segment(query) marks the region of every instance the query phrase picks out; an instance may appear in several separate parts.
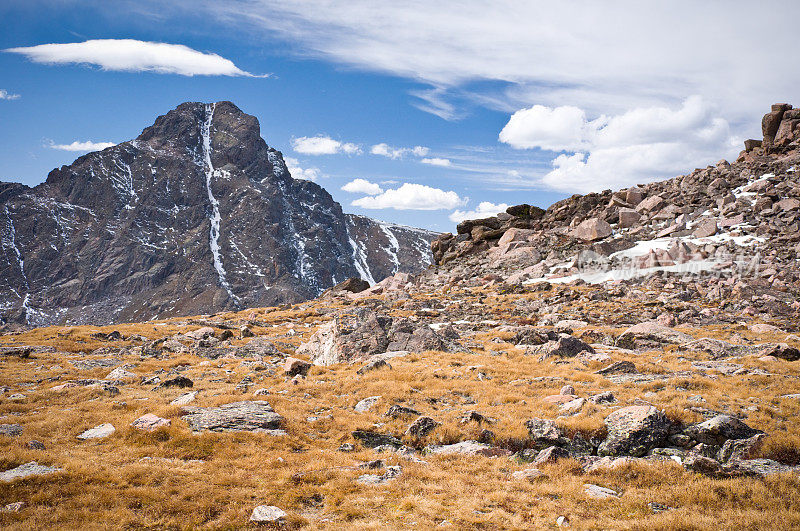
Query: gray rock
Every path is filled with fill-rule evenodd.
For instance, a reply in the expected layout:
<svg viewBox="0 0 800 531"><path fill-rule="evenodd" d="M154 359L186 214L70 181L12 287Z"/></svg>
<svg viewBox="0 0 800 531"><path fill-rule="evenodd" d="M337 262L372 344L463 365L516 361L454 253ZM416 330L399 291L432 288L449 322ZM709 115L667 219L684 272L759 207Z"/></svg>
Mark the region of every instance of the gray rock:
<svg viewBox="0 0 800 531"><path fill-rule="evenodd" d="M159 428L168 426L171 424L171 420L159 417L152 413L148 413L136 419L131 425L134 428L147 431L153 431Z"/></svg>
<svg viewBox="0 0 800 531"><path fill-rule="evenodd" d="M312 365L307 361L292 357L288 357L285 361L284 366L284 373L286 376L293 377L299 375L306 377Z"/></svg>
<svg viewBox="0 0 800 531"><path fill-rule="evenodd" d="M78 435L77 438L82 440L100 438L105 438L110 436L116 431L113 425L109 423L106 423L87 430Z"/></svg>
<svg viewBox="0 0 800 531"><path fill-rule="evenodd" d="M424 448L424 453L428 454L439 455L465 454L466 455L479 455L493 448L490 445L477 442L478 441L463 441L458 443L446 445L431 445Z"/></svg>
<svg viewBox="0 0 800 531"><path fill-rule="evenodd" d="M55 467L40 465L36 462L32 461L9 470L0 473L0 481L7 482L32 476L44 475L58 472L62 470L62 469Z"/></svg>
<svg viewBox="0 0 800 531"><path fill-rule="evenodd" d="M381 434L370 431L362 430L356 430L352 432L352 436L356 439L360 441L363 446L371 448L387 445L398 448L404 445L401 440L391 435L385 434Z"/></svg>
<svg viewBox="0 0 800 531"><path fill-rule="evenodd" d="M683 432L696 441L707 444L721 446L729 439L746 439L763 432L751 428L737 418L725 415L718 415L704 422L688 427Z"/></svg>
<svg viewBox="0 0 800 531"><path fill-rule="evenodd" d="M584 484L584 490L587 496L596 499L614 499L619 498L619 493L611 489L592 484Z"/></svg>
<svg viewBox="0 0 800 531"><path fill-rule="evenodd" d="M618 456L627 455L638 457L645 455L652 448L663 446L670 433L671 423L665 415L652 406L637 405L622 408L611 413L605 420L605 424L608 430L608 436L598 449L598 455L605 456Z"/></svg>
<svg viewBox="0 0 800 531"><path fill-rule="evenodd" d="M18 424L0 424L0 435L11 437L16 437L22 434L22 426Z"/></svg>
<svg viewBox="0 0 800 531"><path fill-rule="evenodd" d="M533 347L527 350L526 354L540 355L541 360L556 356L559 357L572 357L584 352L595 353L594 349L589 345L579 339L569 335L563 334L555 341L548 341L547 343Z"/></svg>
<svg viewBox="0 0 800 531"><path fill-rule="evenodd" d="M399 466L388 466L383 475L367 474L363 475L357 478L356 481L361 484L370 485L381 485L386 483L389 481L398 477L402 474L402 468Z"/></svg>
<svg viewBox="0 0 800 531"><path fill-rule="evenodd" d="M357 370L357 374L362 375L370 371L381 369L392 369L391 365L383 359L377 358L379 359L372 359L363 365Z"/></svg>
<svg viewBox="0 0 800 531"><path fill-rule="evenodd" d="M256 432L270 430L279 430L283 420L266 401L243 401L226 404L218 407L203 408L187 406L183 408L184 417L193 431L207 430L212 431L252 431Z"/></svg>
<svg viewBox="0 0 800 531"><path fill-rule="evenodd" d="M635 364L629 361L617 361L606 367L602 369L595 372L595 374L603 375L616 374L635 374L639 372L636 368Z"/></svg>
<svg viewBox="0 0 800 531"><path fill-rule="evenodd" d="M757 452L763 444L763 440L767 437L764 433L760 433L745 439L728 439L723 445L717 455L717 459L721 462L736 461L750 459Z"/></svg>
<svg viewBox="0 0 800 531"><path fill-rule="evenodd" d="M538 452L532 463L537 466L548 463L555 463L557 460L571 457L569 451L563 448L556 446L551 446Z"/></svg>
<svg viewBox="0 0 800 531"><path fill-rule="evenodd" d="M379 396L371 396L361 400L354 406L354 410L357 412L363 413L368 411L383 397Z"/></svg>
<svg viewBox="0 0 800 531"><path fill-rule="evenodd" d="M569 444L569 440L566 436L566 433L551 420L534 418L525 422L525 425L528 430L530 438L537 447L542 448L556 445L563 446Z"/></svg>
<svg viewBox="0 0 800 531"><path fill-rule="evenodd" d="M420 416L409 426L406 432L409 435L413 437L424 437L434 430L440 423L427 416Z"/></svg>
<svg viewBox="0 0 800 531"><path fill-rule="evenodd" d="M115 367L121 363L121 361L117 359L90 359L86 360L71 360L70 363L79 370L91 370L99 368Z"/></svg>
<svg viewBox="0 0 800 531"><path fill-rule="evenodd" d="M615 345L622 348L633 349L665 343L676 344L682 344L692 342L694 338L686 334L665 326L653 321L640 323L629 328L620 335Z"/></svg>
<svg viewBox="0 0 800 531"><path fill-rule="evenodd" d="M407 407L394 404L390 407L384 415L391 418L408 417L416 417L420 416L420 412L412 408Z"/></svg>
<svg viewBox="0 0 800 531"><path fill-rule="evenodd" d="M516 471L511 474L511 478L515 480L523 480L531 482L534 482L548 478L542 471L534 467L530 468L525 469L518 471Z"/></svg>
<svg viewBox="0 0 800 531"><path fill-rule="evenodd" d="M193 391L181 395L170 402L170 405L179 406L183 406L193 402L196 398L199 391Z"/></svg>
<svg viewBox="0 0 800 531"><path fill-rule="evenodd" d="M275 506L262 505L254 508L250 517L250 521L263 524L280 524L284 522L287 515L283 510Z"/></svg>

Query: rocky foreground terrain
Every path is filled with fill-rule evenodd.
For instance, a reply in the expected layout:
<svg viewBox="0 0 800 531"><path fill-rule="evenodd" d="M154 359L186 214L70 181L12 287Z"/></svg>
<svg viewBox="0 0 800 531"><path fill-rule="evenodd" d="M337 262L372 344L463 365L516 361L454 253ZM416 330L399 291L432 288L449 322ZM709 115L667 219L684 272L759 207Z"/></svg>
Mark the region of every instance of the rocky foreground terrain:
<svg viewBox="0 0 800 531"><path fill-rule="evenodd" d="M104 324L305 301L351 276L374 282L398 272L418 272L431 263L430 243L438 234L344 213L328 192L314 182L292 178L281 154L262 139L258 120L227 101L213 104L185 103L160 117L133 140L80 157L72 164L52 171L44 184L31 188L15 183L0 183L0 324L11 327L93 323Z"/></svg>
<svg viewBox="0 0 800 531"><path fill-rule="evenodd" d="M721 163L666 182L568 199L544 211L523 205L495 218L466 222L432 245L438 265L416 275L399 273L369 287L353 279L300 304L111 326L55 326L5 334L0 339L2 396L0 403L0 524L10 528L240 528L261 526L336 529L548 529L791 529L800 527L800 344L797 259L799 115L782 105L764 119L764 141L751 143L735 163Z"/></svg>

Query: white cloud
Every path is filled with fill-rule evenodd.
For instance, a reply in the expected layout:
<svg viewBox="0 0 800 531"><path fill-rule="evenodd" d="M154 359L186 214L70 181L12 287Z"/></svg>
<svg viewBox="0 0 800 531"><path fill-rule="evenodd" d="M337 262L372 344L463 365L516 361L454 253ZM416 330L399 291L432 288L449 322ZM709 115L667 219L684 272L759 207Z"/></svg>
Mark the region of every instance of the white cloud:
<svg viewBox="0 0 800 531"><path fill-rule="evenodd" d="M15 100L20 98L21 96L18 94L10 93L6 90L4 89L0 89L0 100Z"/></svg>
<svg viewBox="0 0 800 531"><path fill-rule="evenodd" d="M98 66L104 70L132 72L153 72L163 74L177 74L186 76L205 75L240 76L258 77L240 69L231 61L216 54L201 52L183 45L125 39L97 39L79 43L45 44L29 47L10 48L3 51L23 55L34 62L49 64L89 64Z"/></svg>
<svg viewBox="0 0 800 531"><path fill-rule="evenodd" d="M323 135L319 135L314 137L304 137L294 138L292 141L293 148L296 152L309 155L327 155L331 154L344 153L349 155L361 153L361 149L357 144L349 143L344 143Z"/></svg>
<svg viewBox="0 0 800 531"><path fill-rule="evenodd" d="M75 141L69 144L56 144L51 141L47 145L48 148L66 151L79 152L88 152L99 151L116 145L114 142L109 142Z"/></svg>
<svg viewBox="0 0 800 531"><path fill-rule="evenodd" d="M383 193L383 189L378 184L359 178L347 183L340 188L344 191L352 193L359 193L371 196L377 195Z"/></svg>
<svg viewBox="0 0 800 531"><path fill-rule="evenodd" d="M433 166L449 167L453 163L449 159L445 158L439 158L433 157L435 158L423 158L420 162L424 164L435 165Z"/></svg>
<svg viewBox="0 0 800 531"><path fill-rule="evenodd" d="M733 157L740 149L740 140L732 135L727 121L715 115L714 110L697 95L686 99L678 110L656 107L634 109L616 116L605 116L589 121L580 109L569 107L552 109L536 106L516 112L500 134L500 140L518 148L538 148L571 152L559 155L553 161L553 169L543 177L542 182L547 187L559 190L585 192L624 187L633 184L670 177L699 166L704 166L723 157Z"/></svg>
<svg viewBox="0 0 800 531"><path fill-rule="evenodd" d="M469 211L456 210L448 216L450 220L456 223L470 219L479 219L493 216L501 212L505 212L509 205L504 203L496 204L489 202L480 202L476 209Z"/></svg>
<svg viewBox="0 0 800 531"><path fill-rule="evenodd" d="M415 92L417 107L451 120L460 113L453 103L466 93L511 110L538 104L549 106L573 105L593 116L623 113L627 108L675 104L694 93L717 105L732 124L745 124L751 137L758 132L758 120L770 103L791 100L800 84L800 69L788 68L797 42L793 31L775 31L775 13L785 20L800 19L800 2L770 1L764 9L753 9L752 1L732 0L721 3L686 0L663 2L577 0L572 2L498 0L489 10L483 0L467 0L456 2L353 0L346 2L320 2L316 0L231 0L224 2L175 1L192 14L200 7L239 30L248 29L254 34L278 35L293 44L299 55L310 55L361 69L390 74L429 85Z"/></svg>
<svg viewBox="0 0 800 531"><path fill-rule="evenodd" d="M384 142L371 146L370 153L376 155L384 156L394 160L399 159L407 155L412 154L418 157L423 157L429 153L429 148L422 146L415 146L412 148L398 148L390 146Z"/></svg>
<svg viewBox="0 0 800 531"><path fill-rule="evenodd" d="M316 181L322 177L322 173L319 169L314 167L308 168L302 168L298 160L291 157L284 157L284 161L291 176L295 179L302 179L312 181Z"/></svg>
<svg viewBox="0 0 800 531"><path fill-rule="evenodd" d="M440 210L456 208L465 204L468 199L459 197L457 193L414 183L405 183L398 188L387 190L380 194L370 197L363 197L350 203L354 206L371 209L422 210Z"/></svg>

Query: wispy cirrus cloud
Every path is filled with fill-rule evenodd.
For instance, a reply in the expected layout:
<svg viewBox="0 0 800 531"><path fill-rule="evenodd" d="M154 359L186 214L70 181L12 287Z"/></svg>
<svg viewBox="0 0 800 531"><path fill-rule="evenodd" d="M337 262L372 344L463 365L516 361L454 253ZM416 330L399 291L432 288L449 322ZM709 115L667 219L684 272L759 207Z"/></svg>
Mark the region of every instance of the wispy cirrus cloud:
<svg viewBox="0 0 800 531"><path fill-rule="evenodd" d="M45 143L46 147L58 150L76 152L88 152L99 151L117 145L112 142L75 141L69 144L55 144L52 140Z"/></svg>
<svg viewBox="0 0 800 531"><path fill-rule="evenodd" d="M24 47L9 48L2 51L22 55L34 62L53 65L83 64L96 66L108 71L139 72L147 72L184 75L265 77L252 74L239 68L230 60L213 53L202 52L183 45L127 39L98 39L75 43L55 43Z"/></svg>
<svg viewBox="0 0 800 531"><path fill-rule="evenodd" d="M19 94L11 93L4 89L0 89L0 100L15 100L20 98L21 96Z"/></svg>

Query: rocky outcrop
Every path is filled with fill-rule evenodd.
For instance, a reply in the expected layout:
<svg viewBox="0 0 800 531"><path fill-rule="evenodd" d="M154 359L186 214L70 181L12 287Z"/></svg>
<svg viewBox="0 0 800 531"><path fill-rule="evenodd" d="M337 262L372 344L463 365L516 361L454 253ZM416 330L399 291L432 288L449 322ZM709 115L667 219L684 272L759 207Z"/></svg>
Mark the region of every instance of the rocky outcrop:
<svg viewBox="0 0 800 531"><path fill-rule="evenodd" d="M307 342L302 344L297 350L297 354L308 356L313 364L326 366L338 363L359 361L373 355L382 354L388 351L409 351L420 352L428 350L451 351L458 349L456 344L441 336L426 325L416 324L407 319L382 315L369 308L360 307L356 309L341 311L331 320L320 327Z"/></svg>
<svg viewBox="0 0 800 531"><path fill-rule="evenodd" d="M429 247L435 233L346 214L325 190L313 182L292 178L280 153L262 140L258 120L227 101L213 104L185 103L159 118L135 139L79 158L72 164L51 171L45 183L33 188L0 182L0 320L32 325L93 323L98 324L205 313L306 300L353 276L373 283L400 271L416 273L432 262Z"/></svg>
<svg viewBox="0 0 800 531"><path fill-rule="evenodd" d="M193 431L255 431L276 430L280 428L282 421L282 417L274 411L266 401L244 401L225 404L218 407L204 408L187 406L183 408L184 419Z"/></svg>

